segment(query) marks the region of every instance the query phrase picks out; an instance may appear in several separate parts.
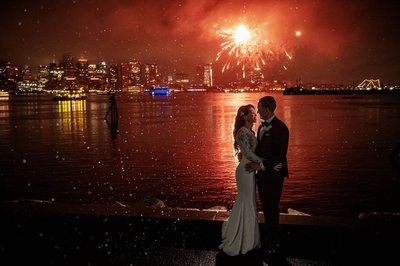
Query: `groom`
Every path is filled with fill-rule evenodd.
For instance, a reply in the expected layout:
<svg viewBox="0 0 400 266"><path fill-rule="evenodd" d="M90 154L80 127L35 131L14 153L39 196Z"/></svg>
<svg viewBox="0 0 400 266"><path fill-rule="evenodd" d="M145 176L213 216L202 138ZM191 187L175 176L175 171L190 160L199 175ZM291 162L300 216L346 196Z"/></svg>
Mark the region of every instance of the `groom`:
<svg viewBox="0 0 400 266"><path fill-rule="evenodd" d="M288 167L286 155L288 147L289 135L289 131L285 123L278 119L275 115L276 102L274 98L270 96L265 96L258 101L258 111L260 118L265 121L259 126L257 135L258 143L255 153L260 157L264 158L263 162L259 163L255 162L251 162L246 165L246 169L250 172L256 171L256 175L259 197L262 207L265 219L265 239L266 259L272 259L276 261L278 257L279 247L279 214L280 216L279 206L281 195L283 188L284 179L288 177ZM273 167L282 162L282 168L277 171Z"/></svg>

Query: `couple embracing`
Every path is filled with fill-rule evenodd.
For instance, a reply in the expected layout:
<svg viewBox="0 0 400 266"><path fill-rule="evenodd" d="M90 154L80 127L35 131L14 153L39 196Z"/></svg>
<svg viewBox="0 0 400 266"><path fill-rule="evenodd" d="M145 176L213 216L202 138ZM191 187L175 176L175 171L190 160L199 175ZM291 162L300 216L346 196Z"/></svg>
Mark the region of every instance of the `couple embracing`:
<svg viewBox="0 0 400 266"><path fill-rule="evenodd" d="M234 148L240 161L236 169L237 198L231 210L230 217L222 225L222 242L219 247L222 251L231 256L242 254L258 249L262 252L264 260L275 260L279 252L279 204L283 187L284 179L288 177L287 153L289 137L289 131L286 125L275 116L276 102L272 96L265 96L258 101L257 111L252 104L241 106L238 110L235 120L233 132ZM261 242L258 220L256 198L256 185L265 219L265 238ZM257 119L257 112L263 121L255 134L253 127Z"/></svg>

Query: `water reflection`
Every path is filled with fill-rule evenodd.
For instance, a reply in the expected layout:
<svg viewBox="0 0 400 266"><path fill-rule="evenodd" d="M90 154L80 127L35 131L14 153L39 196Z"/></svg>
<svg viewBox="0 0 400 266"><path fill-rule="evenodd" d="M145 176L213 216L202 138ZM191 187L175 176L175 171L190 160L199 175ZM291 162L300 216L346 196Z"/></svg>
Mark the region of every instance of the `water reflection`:
<svg viewBox="0 0 400 266"><path fill-rule="evenodd" d="M58 125L62 133L70 133L73 131L83 132L87 130L86 119L86 100L71 100L67 101L58 101L57 109L59 114L58 121Z"/></svg>
<svg viewBox="0 0 400 266"><path fill-rule="evenodd" d="M87 100L54 102L46 97L28 96L19 96L8 102L0 102L0 115L10 119L1 119L0 153L7 155L0 163L0 195L13 199L18 197L47 199L52 197L61 202L92 202L108 204L119 201L129 205L147 196L160 198L170 207L208 208L217 205L228 206L237 197L234 173L237 163L233 158L232 141L232 125L238 106L251 103L256 105L262 93L185 93L172 95L168 97L153 97L142 94L117 94L119 121L117 138L112 142L110 128L104 118L109 107L108 97L92 95ZM344 99L339 96L317 96L285 97L276 93L278 105L276 114L290 127L290 137L288 157L290 177L285 184L282 206L283 210L288 207L313 214L357 213L366 210L395 209L400 203L397 186L392 186L390 175L395 173L388 159L389 152L398 142L400 117L397 100L381 96L352 99Z"/></svg>
<svg viewBox="0 0 400 266"><path fill-rule="evenodd" d="M3 101L3 98L5 97L0 97L0 118L5 118L9 116L9 110L8 97L6 98L8 99Z"/></svg>
<svg viewBox="0 0 400 266"><path fill-rule="evenodd" d="M9 94L8 92L0 91L0 102L7 101L9 100Z"/></svg>

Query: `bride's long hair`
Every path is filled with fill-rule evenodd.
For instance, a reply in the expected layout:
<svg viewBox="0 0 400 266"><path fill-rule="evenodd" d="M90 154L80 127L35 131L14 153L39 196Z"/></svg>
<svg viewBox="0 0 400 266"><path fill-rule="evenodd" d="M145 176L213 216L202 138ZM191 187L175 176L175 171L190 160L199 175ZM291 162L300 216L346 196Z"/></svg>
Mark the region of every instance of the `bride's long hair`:
<svg viewBox="0 0 400 266"><path fill-rule="evenodd" d="M255 109L253 105L251 104L246 105L240 106L237 112L237 114L235 118L233 129L233 145L235 158L239 152L240 152L238 144L236 140L236 135L239 129L245 125L246 123L246 121L244 117L245 116L248 114L251 108ZM252 128L250 129L255 135L255 133Z"/></svg>

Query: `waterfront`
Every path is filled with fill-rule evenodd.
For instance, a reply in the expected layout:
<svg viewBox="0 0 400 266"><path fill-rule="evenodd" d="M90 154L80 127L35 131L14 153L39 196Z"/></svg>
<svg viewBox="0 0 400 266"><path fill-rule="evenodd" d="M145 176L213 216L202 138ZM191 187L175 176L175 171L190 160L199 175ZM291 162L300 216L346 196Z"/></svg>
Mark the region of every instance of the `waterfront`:
<svg viewBox="0 0 400 266"><path fill-rule="evenodd" d="M117 134L114 138L109 126L103 119L109 106L108 96L90 95L87 100L77 101L53 102L50 95L11 95L8 101L0 101L0 150L2 154L0 178L2 200L37 199L76 204L88 203L113 204L117 201L129 205L150 197L156 197L164 201L168 207L207 208L217 205L229 207L234 201L236 194L233 174L236 163L232 156L231 128L236 109L242 104L254 103L264 94L258 93L175 93L168 97L153 97L147 94L117 94L118 111L120 116ZM292 208L312 214L357 216L361 212L400 212L399 182L393 179L395 175L394 170L389 161L389 153L400 141L400 117L399 96L375 95L351 96L336 95L286 96L274 92L278 102L277 115L286 122L290 130L289 164L290 178L286 181L282 201L282 210Z"/></svg>

